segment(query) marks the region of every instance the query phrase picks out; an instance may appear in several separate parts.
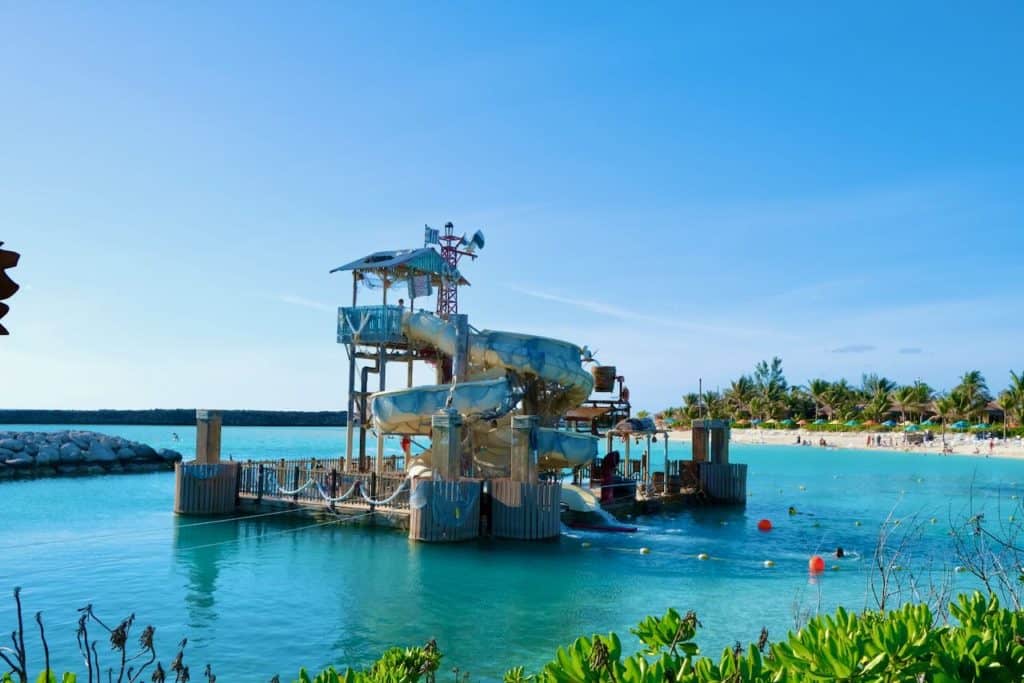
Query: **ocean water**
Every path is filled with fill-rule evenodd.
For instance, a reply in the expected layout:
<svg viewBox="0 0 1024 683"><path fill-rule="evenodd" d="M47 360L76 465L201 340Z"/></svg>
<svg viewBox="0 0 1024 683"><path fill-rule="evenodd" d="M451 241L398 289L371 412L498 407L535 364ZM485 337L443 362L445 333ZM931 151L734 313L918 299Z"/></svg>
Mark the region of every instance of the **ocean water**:
<svg viewBox="0 0 1024 683"><path fill-rule="evenodd" d="M267 681L276 672L289 681L303 667L368 663L388 646L420 644L434 637L445 654L444 667L469 671L474 680L498 680L511 665L539 666L577 635L614 630L623 635L645 615L662 613L668 607L696 611L703 626L697 637L704 651L717 657L723 647L756 640L763 625L774 639L786 635L799 611L872 605L867 589L874 543L887 516L902 523L894 532L924 524L908 564L922 572L932 561L953 563L948 520L963 516L970 507L993 517L1023 516L1016 496L1024 484L1023 461L733 444L730 459L750 464L746 509L690 509L637 518L639 534L569 533L550 543L480 542L444 546L412 543L400 532L315 523L286 514L230 521L175 517L172 513L173 475L168 473L0 483L0 592L21 585L27 615L43 611L54 662L63 669L79 665L74 633L78 608L90 603L107 622L135 613L140 624L156 625L158 646L165 666L180 638L189 637L186 659L198 673L208 661L223 681ZM235 458L337 457L344 446L343 428L224 428L222 452ZM106 426L91 428L191 454L195 431L189 428ZM840 568L812 578L806 572L809 555L831 553L839 544L853 556L827 562ZM0 633L15 626L13 601L0 598ZM755 527L759 518L771 519L775 528L766 534ZM672 444L672 458L689 456L685 445ZM956 574L957 588L970 588L968 576Z"/></svg>

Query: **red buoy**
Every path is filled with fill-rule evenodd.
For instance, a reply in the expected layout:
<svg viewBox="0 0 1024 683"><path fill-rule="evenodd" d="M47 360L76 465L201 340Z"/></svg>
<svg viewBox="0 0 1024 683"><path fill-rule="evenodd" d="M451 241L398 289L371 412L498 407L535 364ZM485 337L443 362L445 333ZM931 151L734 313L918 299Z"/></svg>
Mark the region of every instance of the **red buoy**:
<svg viewBox="0 0 1024 683"><path fill-rule="evenodd" d="M770 520L766 519L761 519L757 524L757 528L761 531L766 532L772 530L772 524Z"/></svg>
<svg viewBox="0 0 1024 683"><path fill-rule="evenodd" d="M815 555L810 558L808 563L809 571L813 573L819 573L824 571L825 567L825 561L821 556Z"/></svg>

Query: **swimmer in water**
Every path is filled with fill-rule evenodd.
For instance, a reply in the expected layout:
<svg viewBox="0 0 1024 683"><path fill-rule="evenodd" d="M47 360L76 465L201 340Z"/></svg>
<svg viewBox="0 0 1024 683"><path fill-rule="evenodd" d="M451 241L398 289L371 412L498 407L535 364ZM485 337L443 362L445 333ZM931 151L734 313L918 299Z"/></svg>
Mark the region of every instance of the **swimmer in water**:
<svg viewBox="0 0 1024 683"><path fill-rule="evenodd" d="M791 515L796 515L797 511L795 507L791 506L788 509L788 514Z"/></svg>
<svg viewBox="0 0 1024 683"><path fill-rule="evenodd" d="M172 432L171 436L173 441L177 442L181 440L179 436L176 432Z"/></svg>
<svg viewBox="0 0 1024 683"><path fill-rule="evenodd" d="M835 554L836 558L841 558L845 557L845 553L844 549L840 546L836 548Z"/></svg>

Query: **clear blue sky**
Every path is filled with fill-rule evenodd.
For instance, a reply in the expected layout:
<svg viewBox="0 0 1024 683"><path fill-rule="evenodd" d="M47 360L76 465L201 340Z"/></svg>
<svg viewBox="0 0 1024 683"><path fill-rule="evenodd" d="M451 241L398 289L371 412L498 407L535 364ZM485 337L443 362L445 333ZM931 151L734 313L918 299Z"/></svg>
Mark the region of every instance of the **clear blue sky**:
<svg viewBox="0 0 1024 683"><path fill-rule="evenodd" d="M24 255L14 277L23 284L4 322L13 335L0 341L0 407L220 407L336 409L344 406L345 354L334 342L334 307L346 300L351 280L327 270L376 249L418 246L424 223L485 230L488 242L481 258L464 269L473 284L461 300L474 326L544 334L587 344L624 373L640 408L673 404L703 376L706 386L723 385L762 358L781 355L790 381L875 373L947 387L967 368L980 368L996 388L1024 364L1024 6L1019 3L594 4L590 3L161 3L21 3L0 5L0 239Z"/></svg>

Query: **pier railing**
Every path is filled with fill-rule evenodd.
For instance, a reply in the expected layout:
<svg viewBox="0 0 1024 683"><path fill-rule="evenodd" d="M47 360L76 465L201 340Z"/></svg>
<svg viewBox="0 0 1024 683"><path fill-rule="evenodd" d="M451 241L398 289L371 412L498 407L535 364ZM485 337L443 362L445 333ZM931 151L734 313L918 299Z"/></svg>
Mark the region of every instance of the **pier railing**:
<svg viewBox="0 0 1024 683"><path fill-rule="evenodd" d="M320 504L328 507L339 506L354 506L368 509L409 509L409 486L403 472L369 473L354 473L342 471L342 461L318 460L277 460L272 461L251 461L240 463L239 496L259 501L266 500L290 502L307 505Z"/></svg>

